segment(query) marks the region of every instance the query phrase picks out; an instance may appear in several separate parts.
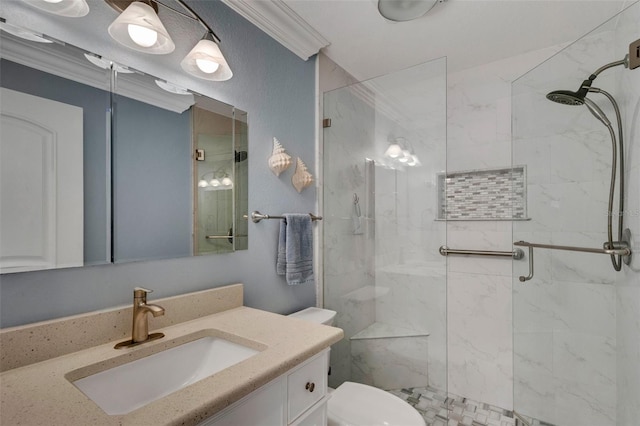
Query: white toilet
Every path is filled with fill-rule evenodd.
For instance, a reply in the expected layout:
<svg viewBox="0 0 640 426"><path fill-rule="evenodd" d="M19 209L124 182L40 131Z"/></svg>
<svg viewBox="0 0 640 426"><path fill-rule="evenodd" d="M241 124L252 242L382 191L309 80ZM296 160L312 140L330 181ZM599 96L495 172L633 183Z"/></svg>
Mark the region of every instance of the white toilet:
<svg viewBox="0 0 640 426"><path fill-rule="evenodd" d="M330 390L331 397L327 404L328 410L328 426L425 426L425 422L421 415L407 403L399 398L389 393L371 386L350 382L345 382L334 390ZM317 323L332 325L336 315L335 311L312 307L290 314L290 316Z"/></svg>

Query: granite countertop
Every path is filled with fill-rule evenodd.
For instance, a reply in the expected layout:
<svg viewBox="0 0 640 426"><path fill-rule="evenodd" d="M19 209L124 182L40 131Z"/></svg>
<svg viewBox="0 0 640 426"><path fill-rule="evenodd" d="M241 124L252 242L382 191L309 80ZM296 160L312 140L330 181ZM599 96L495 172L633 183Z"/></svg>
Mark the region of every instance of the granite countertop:
<svg viewBox="0 0 640 426"><path fill-rule="evenodd" d="M0 376L1 403L0 408L0 424L5 425L150 425L194 425L233 403L341 339L343 335L342 330L247 307L238 307L218 313L156 330L150 317L150 332L162 331L166 337L131 348L117 350L113 348L115 341L3 372ZM108 415L69 381L95 373L207 335L219 336L261 350L256 355L191 385L124 415Z"/></svg>

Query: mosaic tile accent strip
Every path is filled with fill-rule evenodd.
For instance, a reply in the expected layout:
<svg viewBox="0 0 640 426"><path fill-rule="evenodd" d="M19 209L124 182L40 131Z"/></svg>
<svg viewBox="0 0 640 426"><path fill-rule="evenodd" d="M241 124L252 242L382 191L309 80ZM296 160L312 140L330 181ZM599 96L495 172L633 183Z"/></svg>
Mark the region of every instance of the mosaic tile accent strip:
<svg viewBox="0 0 640 426"><path fill-rule="evenodd" d="M438 175L438 220L526 220L527 207L526 202L526 170L523 165L512 168L457 172Z"/></svg>
<svg viewBox="0 0 640 426"><path fill-rule="evenodd" d="M494 406L451 394L429 387L409 388L388 391L393 395L397 396L413 406L423 417L427 426L516 426L516 421L513 412Z"/></svg>

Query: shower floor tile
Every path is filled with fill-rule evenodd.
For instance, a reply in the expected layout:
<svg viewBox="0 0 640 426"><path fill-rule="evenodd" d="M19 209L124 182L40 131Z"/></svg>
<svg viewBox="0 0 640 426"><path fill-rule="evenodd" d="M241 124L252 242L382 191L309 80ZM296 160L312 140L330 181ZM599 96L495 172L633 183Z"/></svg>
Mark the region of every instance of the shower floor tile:
<svg viewBox="0 0 640 426"><path fill-rule="evenodd" d="M513 412L487 404L444 392L430 387L408 388L388 391L392 394L401 398L418 410L425 420L427 426L437 426L441 425L456 426L519 426L514 417Z"/></svg>

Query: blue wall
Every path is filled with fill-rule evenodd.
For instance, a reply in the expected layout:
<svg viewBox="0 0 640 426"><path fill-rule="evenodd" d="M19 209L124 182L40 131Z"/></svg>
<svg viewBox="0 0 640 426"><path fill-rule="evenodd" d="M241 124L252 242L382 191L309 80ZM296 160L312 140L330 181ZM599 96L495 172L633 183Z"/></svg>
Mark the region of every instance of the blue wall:
<svg viewBox="0 0 640 426"><path fill-rule="evenodd" d="M141 285L155 290L150 299L168 296L238 282L245 283L245 305L280 313L287 313L315 303L315 290L312 284L289 287L282 277L275 274L275 267L278 221L267 220L257 224L249 223L249 249L235 253L175 259L1 275L0 280L0 326L5 327L131 303L133 287ZM312 186L299 195L290 183L292 169L276 177L267 167L273 136L277 136L291 156L300 156L315 175L315 58L304 62L220 2L190 0L190 4L216 31L223 41L222 48L235 75L230 81L217 83L194 81L189 84L193 89L249 112L249 209L271 214L315 211L315 190ZM76 35L74 40L65 36L70 24L62 25L48 14L38 12L20 2L3 2L3 16L20 20L28 26L69 41L84 49L103 54L98 45L92 45ZM110 57L135 66L141 70L184 85L184 74L178 69L169 71L145 66L145 56L138 54L129 57L135 64L111 52Z"/></svg>

